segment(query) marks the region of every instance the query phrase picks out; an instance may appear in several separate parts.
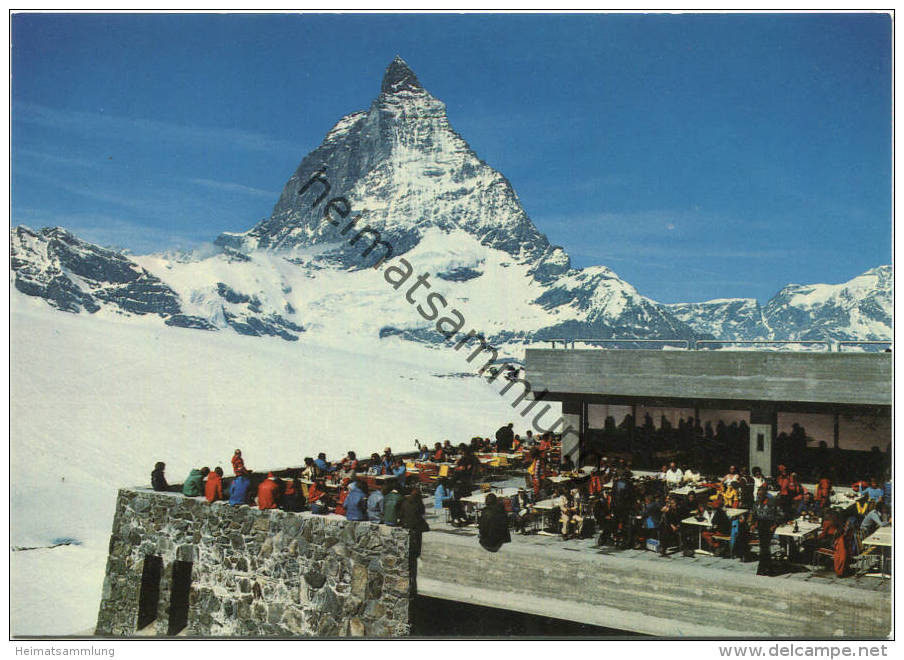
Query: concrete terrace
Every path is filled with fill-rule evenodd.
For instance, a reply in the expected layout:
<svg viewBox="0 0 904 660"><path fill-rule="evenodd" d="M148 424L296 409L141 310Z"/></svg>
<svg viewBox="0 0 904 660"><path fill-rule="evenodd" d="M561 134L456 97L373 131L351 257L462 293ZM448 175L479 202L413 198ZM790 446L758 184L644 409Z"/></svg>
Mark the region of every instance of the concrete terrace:
<svg viewBox="0 0 904 660"><path fill-rule="evenodd" d="M512 534L512 541L493 554L478 545L476 525L455 529L440 517L427 518L432 530L424 535L417 577L418 593L426 596L559 618L604 627L668 637L887 637L891 631L891 580L873 577L838 578L831 569L802 568L776 577L756 576L757 563L701 555L685 557L679 553L665 558L647 550L619 550L612 546L597 547L594 539L562 541L558 536ZM493 487L520 485L514 480ZM432 513L432 500L424 502Z"/></svg>

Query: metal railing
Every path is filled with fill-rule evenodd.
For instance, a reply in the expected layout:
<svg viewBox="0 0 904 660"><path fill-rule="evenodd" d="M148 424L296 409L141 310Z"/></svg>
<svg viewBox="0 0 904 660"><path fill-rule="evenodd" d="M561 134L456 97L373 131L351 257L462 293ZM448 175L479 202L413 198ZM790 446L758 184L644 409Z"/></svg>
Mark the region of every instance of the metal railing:
<svg viewBox="0 0 904 660"><path fill-rule="evenodd" d="M834 342L830 340L729 340L701 339L697 340L677 339L603 338L596 339L592 338L574 339L555 338L538 340L550 344L552 349L556 349L556 344L561 344L563 349L575 349L575 344L610 344L614 343L625 344L651 344L676 345L687 350L709 350L702 346L708 344L725 345L736 344L759 345L823 345L826 352L841 352L844 346L867 345L887 345L890 349L893 345L893 341L866 340L862 341L852 340L846 340Z"/></svg>

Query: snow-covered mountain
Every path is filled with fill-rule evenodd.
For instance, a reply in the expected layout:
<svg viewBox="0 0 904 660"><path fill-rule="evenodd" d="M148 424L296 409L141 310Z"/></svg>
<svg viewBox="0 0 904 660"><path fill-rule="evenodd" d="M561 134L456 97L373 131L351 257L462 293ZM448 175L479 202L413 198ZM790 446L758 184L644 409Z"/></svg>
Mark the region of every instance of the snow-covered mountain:
<svg viewBox="0 0 904 660"><path fill-rule="evenodd" d="M699 332L720 339L755 340L771 338L771 332L763 315L763 310L756 299L746 298L737 298L733 299L718 299L702 302L668 304L662 306L676 317L694 328Z"/></svg>
<svg viewBox="0 0 904 660"><path fill-rule="evenodd" d="M566 251L554 245L534 226L506 178L481 160L450 126L443 103L430 95L401 57L387 67L379 94L367 110L344 116L290 176L270 217L243 233L221 233L216 255L125 255L84 242L59 227L34 231L23 226L11 229L11 283L19 293L40 297L59 310L113 316L157 318L164 324L210 331L224 330L296 341L305 336L346 337L352 333L377 338L399 337L434 345L471 331L500 347L551 338L770 339L822 337L866 339L891 337L891 266L877 268L844 285L788 286L762 309L754 300L728 300L665 306L649 299L606 267L572 268Z"/></svg>
<svg viewBox="0 0 904 660"><path fill-rule="evenodd" d="M889 264L869 270L846 282L838 284L787 285L762 307L753 299L723 299L697 303L686 303L663 305L669 312L701 333L724 339L763 340L890 340L893 335L893 268Z"/></svg>

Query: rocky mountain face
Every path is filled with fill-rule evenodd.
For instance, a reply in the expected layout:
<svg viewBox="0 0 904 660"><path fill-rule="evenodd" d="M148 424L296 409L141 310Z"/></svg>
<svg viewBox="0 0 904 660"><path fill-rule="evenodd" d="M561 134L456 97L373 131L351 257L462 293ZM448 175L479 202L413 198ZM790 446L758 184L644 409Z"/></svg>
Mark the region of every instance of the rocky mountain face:
<svg viewBox="0 0 904 660"><path fill-rule="evenodd" d="M566 252L548 241L531 222L506 178L479 159L448 122L444 104L430 94L400 57L387 67L379 94L367 110L344 116L303 160L284 187L270 217L243 233L223 233L216 241L221 253L203 258L185 255L128 256L81 241L62 229L11 228L11 282L16 289L64 311L160 317L166 324L205 330L231 329L242 334L296 340L305 332L337 336L354 332L376 338L398 337L433 344L445 342L439 311L500 346L546 339L633 338L682 339L877 338L891 337L891 266L882 266L842 285L788 286L764 307L746 299L663 305L647 298L605 266L574 269ZM413 272L409 284L391 284L386 271L405 262ZM422 276L420 294L408 288ZM370 268L384 258L383 268Z"/></svg>
<svg viewBox="0 0 904 660"><path fill-rule="evenodd" d="M722 339L765 340L788 340L881 341L890 340L893 335L893 268L889 264L871 269L847 282L836 284L787 285L762 307L754 299L727 299L704 302L663 305L674 315L701 333L707 333Z"/></svg>
<svg viewBox="0 0 904 660"><path fill-rule="evenodd" d="M10 230L11 281L15 289L27 295L43 298L48 304L62 311L77 313L84 311L93 314L101 311L124 316L154 315L162 318L167 325L206 330L213 330L228 326L240 333L257 336L272 335L295 341L303 328L275 314L264 313L254 299L237 293L221 282L217 288L222 302L214 314L199 316L184 313L182 297L162 280L134 261L119 253L81 240L62 228L46 228L36 232L20 225Z"/></svg>
<svg viewBox="0 0 904 660"><path fill-rule="evenodd" d="M480 160L463 139L453 130L447 118L445 104L428 93L402 58L396 57L386 69L379 94L368 109L345 116L333 127L319 147L306 156L286 184L270 217L244 234L223 233L216 242L246 251L260 248L285 250L326 244L333 248L329 255L343 265L352 266L374 263L361 256L361 250L340 239L336 228L324 220L322 207L312 207L312 202L325 188L319 182L305 190L305 186L318 172L329 183L329 197L343 196L351 203L350 217L359 217L355 228L368 226L377 230L398 256L406 253L420 241L426 228L436 227L444 231L462 229L482 244L506 252L521 262L531 264L534 276L546 280L569 269L570 261L561 248L553 247L528 218L507 178Z"/></svg>

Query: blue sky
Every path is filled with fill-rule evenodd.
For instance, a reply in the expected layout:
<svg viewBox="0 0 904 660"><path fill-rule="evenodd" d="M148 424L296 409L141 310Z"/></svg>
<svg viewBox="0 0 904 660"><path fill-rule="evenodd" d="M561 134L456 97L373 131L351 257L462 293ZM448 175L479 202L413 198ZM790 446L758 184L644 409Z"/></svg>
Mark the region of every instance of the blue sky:
<svg viewBox="0 0 904 660"><path fill-rule="evenodd" d="M287 178L341 116L367 107L378 93L383 70L397 53L406 59L427 89L447 103L450 122L482 159L509 177L532 221L556 244L564 245L576 265L606 264L646 295L666 303L728 297L769 298L787 283L839 282L891 260L891 21L884 14L790 15L46 15L17 14L12 19L12 224L61 225L89 240L143 252L210 241L222 231L244 231L269 214Z"/></svg>

